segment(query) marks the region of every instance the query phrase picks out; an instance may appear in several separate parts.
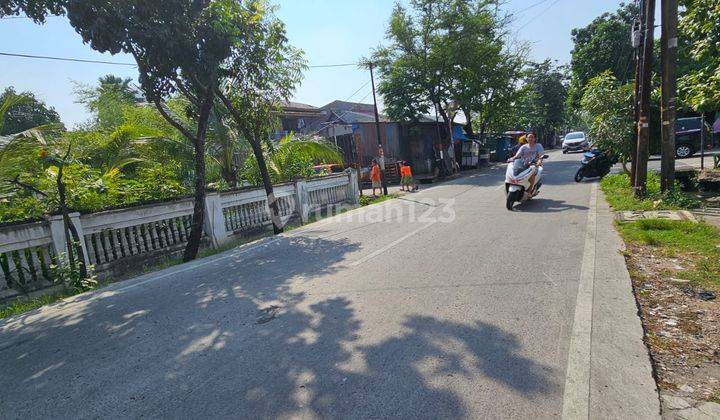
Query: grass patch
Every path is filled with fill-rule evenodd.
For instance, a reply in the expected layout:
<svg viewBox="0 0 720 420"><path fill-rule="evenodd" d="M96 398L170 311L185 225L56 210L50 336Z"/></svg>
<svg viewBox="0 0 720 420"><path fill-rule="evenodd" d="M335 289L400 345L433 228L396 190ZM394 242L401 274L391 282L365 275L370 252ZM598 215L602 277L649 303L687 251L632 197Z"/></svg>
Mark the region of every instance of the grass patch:
<svg viewBox="0 0 720 420"><path fill-rule="evenodd" d="M720 404L720 391L717 391L710 399L711 402L714 402Z"/></svg>
<svg viewBox="0 0 720 420"><path fill-rule="evenodd" d="M659 254L666 257L681 259L686 266L684 270L675 270L668 274L674 277L688 280L694 283L720 290L720 233L715 227L702 222L682 221L662 219L644 219L634 222L626 222L617 224L624 241L632 244L652 247Z"/></svg>
<svg viewBox="0 0 720 420"><path fill-rule="evenodd" d="M26 299L28 298L20 298L13 301L10 305L0 309L0 319L21 314L34 309L53 303L57 301L74 295L75 293L63 292L39 296L35 298Z"/></svg>
<svg viewBox="0 0 720 420"><path fill-rule="evenodd" d="M397 198L401 195L396 193L392 193L387 195L382 195L375 197L364 195L360 196L360 206L364 206L381 203L382 202L393 199Z"/></svg>
<svg viewBox="0 0 720 420"><path fill-rule="evenodd" d="M660 180L657 174L649 171L647 181L647 197L642 200L635 198L628 174L615 174L604 177L601 182L601 187L605 195L607 200L614 210L619 211L625 211L674 210L686 209L699 207L700 201L692 197L685 193L677 186L671 191L662 194L660 187Z"/></svg>

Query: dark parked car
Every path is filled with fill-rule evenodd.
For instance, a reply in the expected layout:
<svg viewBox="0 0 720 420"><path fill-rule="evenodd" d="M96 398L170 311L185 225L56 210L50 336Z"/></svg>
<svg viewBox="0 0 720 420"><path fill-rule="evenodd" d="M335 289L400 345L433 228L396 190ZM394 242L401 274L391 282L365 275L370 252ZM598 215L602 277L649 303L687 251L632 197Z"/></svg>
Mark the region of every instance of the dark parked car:
<svg viewBox="0 0 720 420"><path fill-rule="evenodd" d="M691 117L689 118L678 118L676 121L675 135L676 133L675 148L677 158L686 158L691 156L701 149L701 130L703 127L706 131L706 142L711 142L710 128L707 123L703 124L701 117Z"/></svg>

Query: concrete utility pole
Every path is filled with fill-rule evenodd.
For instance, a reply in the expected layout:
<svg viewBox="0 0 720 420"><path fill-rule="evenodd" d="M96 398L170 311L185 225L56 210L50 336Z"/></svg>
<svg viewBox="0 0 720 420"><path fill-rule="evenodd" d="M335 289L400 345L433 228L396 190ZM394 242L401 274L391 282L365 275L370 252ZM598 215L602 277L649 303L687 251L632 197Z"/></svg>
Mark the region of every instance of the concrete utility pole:
<svg viewBox="0 0 720 420"><path fill-rule="evenodd" d="M661 0L662 18L661 52L662 70L662 124L661 129L662 139L661 148L662 152L661 171L661 185L662 191L667 191L673 187L675 175L675 135L677 76L677 52L678 40L677 36L678 24L678 0Z"/></svg>
<svg viewBox="0 0 720 420"><path fill-rule="evenodd" d="M634 98L634 120L637 128L639 118L640 84L642 65L640 50L644 42L644 34L643 30L644 24L644 0L641 0L639 18L636 25L633 29L631 42L634 49L635 59L635 75ZM630 156L631 165L630 178L631 185L635 188L637 156L638 134L638 129L634 130L633 139Z"/></svg>
<svg viewBox="0 0 720 420"><path fill-rule="evenodd" d="M373 69L375 63L371 62L369 64L374 105L374 113L377 137L378 145L379 157L380 161L378 162L380 166L381 170L381 179L383 190L383 195L388 195L388 191L385 176L385 161L384 153L382 145L381 136L378 108L376 98Z"/></svg>
<svg viewBox="0 0 720 420"><path fill-rule="evenodd" d="M645 0L645 6L643 12L645 16L644 35L642 50L642 67L640 85L640 103L639 108L638 135L635 192L636 197L644 197L646 193L647 167L649 155L649 113L651 82L651 71L653 55L655 0Z"/></svg>

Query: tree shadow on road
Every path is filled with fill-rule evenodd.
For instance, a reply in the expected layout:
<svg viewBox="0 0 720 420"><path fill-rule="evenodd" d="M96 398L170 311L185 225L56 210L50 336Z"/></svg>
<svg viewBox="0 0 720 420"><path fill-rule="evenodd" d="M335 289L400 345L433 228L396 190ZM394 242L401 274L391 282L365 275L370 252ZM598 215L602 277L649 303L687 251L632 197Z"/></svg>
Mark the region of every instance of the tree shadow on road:
<svg viewBox="0 0 720 420"><path fill-rule="evenodd" d="M373 313L359 316L357 304L348 296L326 290L348 254L358 250L359 244L346 240L313 239L302 237L282 238L266 248L246 254L228 254L205 265L121 295L94 299L77 305L72 313L52 312L25 316L0 327L0 341L9 344L0 348L0 386L5 390L0 411L23 417L200 417L273 418L295 416L320 417L353 417L454 418L471 416L466 397L457 390L489 387L484 392L491 393L499 386L530 400L559 392L551 369L523 355L519 338L483 321L459 323L418 315L395 321L373 318Z"/></svg>

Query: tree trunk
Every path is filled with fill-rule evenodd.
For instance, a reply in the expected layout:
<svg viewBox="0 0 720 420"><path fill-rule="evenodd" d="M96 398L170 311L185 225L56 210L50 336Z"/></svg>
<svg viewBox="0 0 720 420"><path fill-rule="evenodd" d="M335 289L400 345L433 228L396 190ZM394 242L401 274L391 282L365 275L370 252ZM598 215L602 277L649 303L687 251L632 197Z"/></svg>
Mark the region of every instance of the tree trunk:
<svg viewBox="0 0 720 420"><path fill-rule="evenodd" d="M627 158L623 158L622 160L621 158L621 163L624 173L630 175L631 173L627 166Z"/></svg>
<svg viewBox="0 0 720 420"><path fill-rule="evenodd" d="M474 134L472 122L471 113L469 110L463 109L463 112L466 118L466 123L464 127L467 136L472 137L474 136Z"/></svg>
<svg viewBox="0 0 720 420"><path fill-rule="evenodd" d="M85 264L85 258L80 241L81 239L69 216L69 213L66 202L66 188L63 181L63 166L59 166L56 182L58 190L59 203L63 221L64 231L66 242L68 261L72 268L75 262L75 251L77 251L78 257L79 274L82 279L88 278L87 268Z"/></svg>
<svg viewBox="0 0 720 420"><path fill-rule="evenodd" d="M268 200L268 204L271 214L271 220L273 224L273 230L275 234L283 233L283 228L279 213L278 203L274 196L273 187L267 168L260 141L260 133L256 126L252 131L247 128L247 122L243 120L241 115L234 106L228 97L225 96L221 91L217 90L216 93L229 111L235 122L238 127L244 127L243 133L250 143L259 168Z"/></svg>
<svg viewBox="0 0 720 420"><path fill-rule="evenodd" d="M249 138L253 139L250 142L255 156L258 163L258 167L262 178L264 188L266 192L274 234L279 234L283 232L283 227L280 215L277 201L274 195L273 186L269 174L260 141L261 135L257 129Z"/></svg>
<svg viewBox="0 0 720 420"><path fill-rule="evenodd" d="M212 90L208 90L199 114L196 138L194 140L194 154L195 186L193 216L190 234L188 240L183 256L183 261L187 262L196 258L201 243L204 220L204 205L206 192L205 181L206 176L205 169L205 142L211 108L214 98L214 94Z"/></svg>
<svg viewBox="0 0 720 420"><path fill-rule="evenodd" d="M443 121L445 129L446 131L448 128L450 123L450 119L448 115L439 103L437 106L438 107L438 111ZM444 143L444 147L448 147L452 142L451 137L452 133L448 133L447 138L447 143Z"/></svg>

